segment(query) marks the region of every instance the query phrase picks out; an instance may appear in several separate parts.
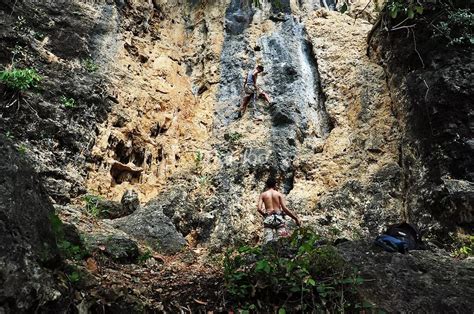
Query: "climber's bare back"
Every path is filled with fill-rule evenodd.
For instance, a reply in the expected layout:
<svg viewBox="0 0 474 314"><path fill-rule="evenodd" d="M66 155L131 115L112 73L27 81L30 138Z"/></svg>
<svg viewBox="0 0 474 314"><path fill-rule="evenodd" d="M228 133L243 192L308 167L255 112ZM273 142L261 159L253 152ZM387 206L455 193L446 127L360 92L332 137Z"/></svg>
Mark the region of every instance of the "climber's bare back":
<svg viewBox="0 0 474 314"><path fill-rule="evenodd" d="M261 194L262 199L265 205L265 209L267 214L280 214L281 212L281 201L282 194L272 189L270 189Z"/></svg>

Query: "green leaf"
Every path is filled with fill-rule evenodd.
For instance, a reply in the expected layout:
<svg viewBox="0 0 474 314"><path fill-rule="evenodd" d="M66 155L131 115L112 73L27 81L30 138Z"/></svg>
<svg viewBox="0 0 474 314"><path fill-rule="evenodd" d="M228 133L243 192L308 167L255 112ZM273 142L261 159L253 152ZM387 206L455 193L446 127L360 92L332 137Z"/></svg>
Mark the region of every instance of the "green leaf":
<svg viewBox="0 0 474 314"><path fill-rule="evenodd" d="M266 260L261 260L257 262L256 265L255 271L262 271L262 270L266 273L270 273L271 269L269 262Z"/></svg>
<svg viewBox="0 0 474 314"><path fill-rule="evenodd" d="M414 8L416 12L416 13L421 14L423 13L423 6L415 6Z"/></svg>
<svg viewBox="0 0 474 314"><path fill-rule="evenodd" d="M398 14L398 10L391 10L390 15L392 19L395 19L396 18Z"/></svg>
<svg viewBox="0 0 474 314"><path fill-rule="evenodd" d="M281 308L278 310L278 314L286 314L286 312L285 308Z"/></svg>
<svg viewBox="0 0 474 314"><path fill-rule="evenodd" d="M415 14L415 13L412 8L408 8L407 15L409 19L413 19Z"/></svg>
<svg viewBox="0 0 474 314"><path fill-rule="evenodd" d="M315 286L316 284L315 280L311 278L307 279L306 283L312 286Z"/></svg>

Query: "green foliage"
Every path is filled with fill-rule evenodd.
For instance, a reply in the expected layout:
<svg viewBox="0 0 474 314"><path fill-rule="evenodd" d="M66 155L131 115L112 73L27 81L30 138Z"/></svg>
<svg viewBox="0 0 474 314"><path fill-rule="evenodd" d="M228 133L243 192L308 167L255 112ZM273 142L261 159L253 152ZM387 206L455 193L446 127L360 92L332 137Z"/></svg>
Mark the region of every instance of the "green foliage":
<svg viewBox="0 0 474 314"><path fill-rule="evenodd" d="M59 217L55 214L51 214L49 217L50 225L51 223L51 228L54 234L56 239L56 243L61 254L65 258L69 259L80 260L89 254L80 246L73 244L66 240L65 241L65 236L63 228L63 224Z"/></svg>
<svg viewBox="0 0 474 314"><path fill-rule="evenodd" d="M64 96L61 96L61 102L64 107L69 109L70 108L74 108L76 103L74 99L72 98L68 98Z"/></svg>
<svg viewBox="0 0 474 314"><path fill-rule="evenodd" d="M66 240L62 239L58 239L60 240L57 240L57 244L60 251L65 258L76 260L81 260L88 254L84 251L82 247L78 245L75 245Z"/></svg>
<svg viewBox="0 0 474 314"><path fill-rule="evenodd" d="M73 272L67 275L67 276L71 283L75 283L79 282L80 278L80 276L79 272L73 271Z"/></svg>
<svg viewBox="0 0 474 314"><path fill-rule="evenodd" d="M389 15L392 19L396 19L397 17L401 17L409 19L413 19L417 15L423 14L424 9L421 3L417 1L395 0L391 0L387 3L386 7L388 11Z"/></svg>
<svg viewBox="0 0 474 314"><path fill-rule="evenodd" d="M363 283L363 279L357 276L353 270L344 262L333 246L318 246L319 237L309 229L297 229L290 239L283 239L279 242L263 248L243 246L235 250L227 251L224 260L224 266L225 288L231 302L246 309L248 300L258 300L257 304L264 304L269 308L278 307L280 313L284 313L291 306L293 311L323 311L336 312L354 309L356 305L363 306L358 301L355 287Z"/></svg>
<svg viewBox="0 0 474 314"><path fill-rule="evenodd" d="M107 209L102 208L99 204L101 197L93 195L88 194L83 197L84 202L85 200L86 206L86 210L91 216L95 217L99 217L101 213L102 212L106 210Z"/></svg>
<svg viewBox="0 0 474 314"><path fill-rule="evenodd" d="M261 9L262 5L261 7L261 3L260 0L253 0L252 2L255 7Z"/></svg>
<svg viewBox="0 0 474 314"><path fill-rule="evenodd" d="M199 182L200 186L207 186L209 183L209 177L205 175L203 175L199 177Z"/></svg>
<svg viewBox="0 0 474 314"><path fill-rule="evenodd" d="M153 257L152 252L150 249L148 249L142 253L138 258L138 262L139 264L143 264L149 259Z"/></svg>
<svg viewBox="0 0 474 314"><path fill-rule="evenodd" d="M472 235L466 238L461 240L460 243L459 247L453 252L454 257L459 258L466 258L472 256L474 256L474 236Z"/></svg>
<svg viewBox="0 0 474 314"><path fill-rule="evenodd" d="M25 155L27 151L27 147L23 144L21 144L17 147L17 151L22 155Z"/></svg>
<svg viewBox="0 0 474 314"><path fill-rule="evenodd" d="M204 155L201 151L197 151L194 157L195 169L196 172L199 173L203 170L203 165Z"/></svg>
<svg viewBox="0 0 474 314"><path fill-rule="evenodd" d="M23 69L19 69L14 68L6 70L0 72L0 81L8 87L16 91L23 91L34 87L41 81L41 77L39 75L34 69L29 68Z"/></svg>
<svg viewBox="0 0 474 314"><path fill-rule="evenodd" d="M448 9L447 18L437 23L432 24L433 28L433 33L436 38L443 38L448 40L448 46L459 45L474 45L474 14L470 10L466 9Z"/></svg>
<svg viewBox="0 0 474 314"><path fill-rule="evenodd" d="M10 140L14 139L14 138L13 134L9 131L5 132L5 137Z"/></svg>
<svg viewBox="0 0 474 314"><path fill-rule="evenodd" d="M91 73L96 72L99 68L99 66L90 58L83 60L83 66L87 71Z"/></svg>

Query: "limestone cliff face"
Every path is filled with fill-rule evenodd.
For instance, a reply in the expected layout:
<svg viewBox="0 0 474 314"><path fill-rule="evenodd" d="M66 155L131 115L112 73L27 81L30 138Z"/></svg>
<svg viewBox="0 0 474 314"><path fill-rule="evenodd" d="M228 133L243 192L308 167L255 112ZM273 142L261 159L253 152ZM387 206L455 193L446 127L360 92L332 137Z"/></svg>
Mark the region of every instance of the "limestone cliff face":
<svg viewBox="0 0 474 314"><path fill-rule="evenodd" d="M238 2L180 5L167 3L154 8L147 30L124 29L123 48L115 60L124 78L114 83L118 101L107 121L99 127L98 141L92 151L93 160L90 164L87 185L89 191L117 200L126 189L135 188L144 202L158 196L155 200L163 209L153 215L167 215L183 235L193 237L193 243L220 247L239 241L258 241L261 225L254 206L266 178L272 171L280 177L282 190L287 194L291 208L309 224L326 233L331 228L349 238L379 231L387 223L399 220L401 214L400 169L397 163L397 127L392 115L383 70L364 56L364 37L372 25L360 19L352 26L351 17L315 10L310 3L262 4L261 8ZM260 85L272 98L272 108L258 100L253 101L246 116L238 121L236 113L242 97L242 78L257 62L267 69L259 81ZM330 30L333 24L354 28L351 37ZM135 212L133 219L146 223L150 218L149 210ZM140 13L141 6L132 4L127 9L127 17Z"/></svg>

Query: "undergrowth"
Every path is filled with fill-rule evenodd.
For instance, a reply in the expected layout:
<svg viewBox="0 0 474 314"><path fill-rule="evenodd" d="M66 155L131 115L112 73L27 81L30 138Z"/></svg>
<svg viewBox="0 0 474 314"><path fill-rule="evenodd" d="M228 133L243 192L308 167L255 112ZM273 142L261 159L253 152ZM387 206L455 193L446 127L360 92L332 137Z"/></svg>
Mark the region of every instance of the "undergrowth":
<svg viewBox="0 0 474 314"><path fill-rule="evenodd" d="M49 217L50 221L52 230L55 235L57 245L61 255L63 258L75 260L82 260L88 253L82 246L73 244L65 239L64 227L62 222L58 216L54 214Z"/></svg>
<svg viewBox="0 0 474 314"><path fill-rule="evenodd" d="M35 87L41 80L41 76L34 69L28 68L23 69L11 68L0 72L0 81L4 84L9 88L16 91L23 91Z"/></svg>
<svg viewBox="0 0 474 314"><path fill-rule="evenodd" d="M301 228L294 232L291 237L263 247L242 246L236 249L232 249L226 252L224 260L224 269L226 300L229 306L234 307L241 311L273 311L277 308L283 313L287 311L320 312L336 312L357 311L371 306L361 301L356 291L356 287L363 283L363 279L341 258L334 246L326 245L319 245L320 237L308 228Z"/></svg>

